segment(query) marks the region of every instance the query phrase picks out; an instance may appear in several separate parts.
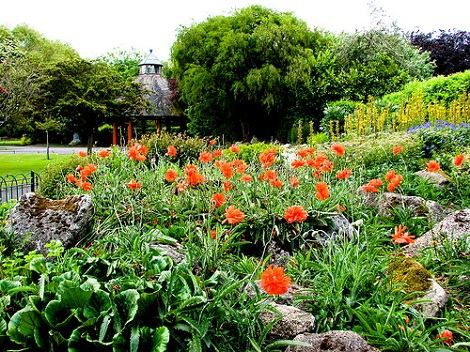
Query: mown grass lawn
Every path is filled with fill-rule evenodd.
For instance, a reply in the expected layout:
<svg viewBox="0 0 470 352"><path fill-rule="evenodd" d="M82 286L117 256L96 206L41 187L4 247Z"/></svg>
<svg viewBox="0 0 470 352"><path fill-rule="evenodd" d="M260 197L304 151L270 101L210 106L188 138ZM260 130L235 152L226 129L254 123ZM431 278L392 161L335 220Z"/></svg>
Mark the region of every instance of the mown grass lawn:
<svg viewBox="0 0 470 352"><path fill-rule="evenodd" d="M32 170L39 173L44 170L45 166L51 163L53 163L71 156L69 155L50 154L50 158L51 159L47 160L46 153L37 154L19 154L7 153L5 154L0 154L0 176L10 175L25 174L29 174Z"/></svg>

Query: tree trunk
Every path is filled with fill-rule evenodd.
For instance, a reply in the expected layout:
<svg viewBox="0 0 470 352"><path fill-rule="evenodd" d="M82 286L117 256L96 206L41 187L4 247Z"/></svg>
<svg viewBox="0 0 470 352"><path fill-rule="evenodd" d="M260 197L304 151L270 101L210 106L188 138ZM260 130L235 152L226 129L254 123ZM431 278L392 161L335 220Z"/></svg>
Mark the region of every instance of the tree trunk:
<svg viewBox="0 0 470 352"><path fill-rule="evenodd" d="M87 142L87 154L90 155L92 154L93 142L93 132L92 132L88 135Z"/></svg>

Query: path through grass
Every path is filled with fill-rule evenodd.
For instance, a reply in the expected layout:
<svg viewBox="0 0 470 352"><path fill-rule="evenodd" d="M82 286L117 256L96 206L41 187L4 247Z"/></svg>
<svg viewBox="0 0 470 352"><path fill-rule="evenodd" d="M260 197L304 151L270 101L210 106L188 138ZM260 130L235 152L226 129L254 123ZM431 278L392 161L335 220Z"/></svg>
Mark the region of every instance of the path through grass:
<svg viewBox="0 0 470 352"><path fill-rule="evenodd" d="M19 174L29 174L32 170L39 173L44 170L45 166L51 163L53 163L71 156L69 155L50 154L50 160L47 161L46 154L15 154L9 153L7 154L0 154L0 176L4 176L8 174L16 175Z"/></svg>

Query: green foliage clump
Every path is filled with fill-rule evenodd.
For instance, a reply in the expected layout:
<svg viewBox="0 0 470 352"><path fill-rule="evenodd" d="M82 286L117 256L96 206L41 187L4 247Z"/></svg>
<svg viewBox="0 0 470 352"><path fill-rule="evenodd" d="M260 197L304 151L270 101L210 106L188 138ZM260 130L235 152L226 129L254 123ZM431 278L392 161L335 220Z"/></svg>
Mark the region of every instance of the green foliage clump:
<svg viewBox="0 0 470 352"><path fill-rule="evenodd" d="M357 103L352 101L346 100L342 100L328 103L323 112L324 114L320 126L322 132L330 136L333 134L334 136L339 137L344 133L344 126L345 116L354 112Z"/></svg>
<svg viewBox="0 0 470 352"><path fill-rule="evenodd" d="M167 155L167 147L172 146L176 148L177 152L175 156L170 159L180 165L184 165L184 164L198 159L201 152L206 150L208 145L208 140L204 138L194 137L182 133L176 134L161 132L163 133L146 135L142 136L138 143L140 143L148 148L147 161L151 161L154 160L157 164L161 158Z"/></svg>
<svg viewBox="0 0 470 352"><path fill-rule="evenodd" d="M282 153L283 149L280 145L276 144L267 143L261 142L250 144L241 144L237 145L239 149L239 153L234 153L229 149L225 149L223 153L233 159L237 158L242 160L248 163L259 163L258 155L270 149L275 149L278 155Z"/></svg>
<svg viewBox="0 0 470 352"><path fill-rule="evenodd" d="M84 160L76 154L56 162L48 164L41 174L41 178L39 191L44 196L51 199L58 199L64 196L64 188L67 187L66 182L66 175L75 173L77 166Z"/></svg>

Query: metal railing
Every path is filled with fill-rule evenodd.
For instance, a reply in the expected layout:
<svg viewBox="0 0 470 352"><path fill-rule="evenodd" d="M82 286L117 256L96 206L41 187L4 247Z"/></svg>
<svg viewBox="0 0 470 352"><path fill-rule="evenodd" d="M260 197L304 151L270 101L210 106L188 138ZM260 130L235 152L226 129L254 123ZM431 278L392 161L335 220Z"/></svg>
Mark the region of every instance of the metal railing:
<svg viewBox="0 0 470 352"><path fill-rule="evenodd" d="M33 171L31 171L29 175L20 174L16 175L12 175L0 176L0 203L7 202L12 199L19 199L24 193L33 192L38 188L40 179L40 174Z"/></svg>

